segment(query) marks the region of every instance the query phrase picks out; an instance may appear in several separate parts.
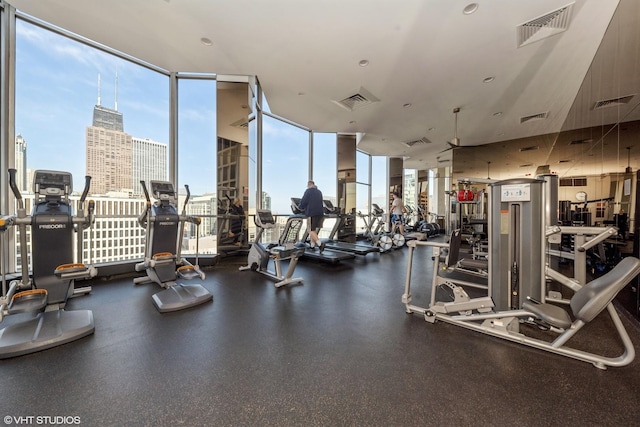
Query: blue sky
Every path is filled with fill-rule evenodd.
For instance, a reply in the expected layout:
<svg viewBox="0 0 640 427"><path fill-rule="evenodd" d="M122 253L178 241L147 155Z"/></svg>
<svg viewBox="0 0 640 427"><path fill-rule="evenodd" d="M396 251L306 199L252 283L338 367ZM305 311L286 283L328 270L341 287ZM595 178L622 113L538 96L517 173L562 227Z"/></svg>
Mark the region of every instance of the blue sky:
<svg viewBox="0 0 640 427"><path fill-rule="evenodd" d="M16 134L21 134L27 142L27 167L34 169L51 169L71 172L74 177L74 190L81 191L84 182L85 168L85 128L91 125L94 106L98 103L98 76L100 76L100 105L115 109L116 74L117 78L117 110L123 114L124 131L135 137L146 138L167 144L169 140L169 77L19 20L17 24L16 85ZM180 186L188 184L193 195L215 192L216 118L215 82L202 80L179 80L179 154L178 177ZM305 131L272 119L266 119L263 128L263 138L265 142L263 190L268 192L272 198L272 209L280 213L289 213L290 197L300 197L306 188L308 160L308 137ZM315 177L326 197L335 197L335 152L329 152L315 159Z"/></svg>

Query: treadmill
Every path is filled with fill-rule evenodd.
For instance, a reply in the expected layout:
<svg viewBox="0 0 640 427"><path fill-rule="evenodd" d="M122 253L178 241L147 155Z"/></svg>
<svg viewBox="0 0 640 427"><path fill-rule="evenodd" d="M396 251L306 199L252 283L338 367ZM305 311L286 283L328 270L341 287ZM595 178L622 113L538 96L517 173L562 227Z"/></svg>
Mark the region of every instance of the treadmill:
<svg viewBox="0 0 640 427"><path fill-rule="evenodd" d="M335 237L338 232L343 226L345 218L341 213L339 207L335 207L330 200L323 200L325 217L331 218L335 218L336 222L330 234L328 239L322 239L323 242L326 248L348 252L357 255L365 256L370 253L381 253L381 247L367 244L357 243L353 243L336 240Z"/></svg>
<svg viewBox="0 0 640 427"><path fill-rule="evenodd" d="M306 232L301 240L305 245L305 252L302 256L302 258L318 260L316 261L335 264L341 261L355 258L354 254L339 250L329 249L325 246L325 248L321 253L319 249L312 249L306 242L308 236L308 232ZM294 214L286 224L284 233L286 233L288 228L291 226L289 221L300 221L305 218L302 211L298 208L301 200L300 198L291 198L291 206L293 214Z"/></svg>

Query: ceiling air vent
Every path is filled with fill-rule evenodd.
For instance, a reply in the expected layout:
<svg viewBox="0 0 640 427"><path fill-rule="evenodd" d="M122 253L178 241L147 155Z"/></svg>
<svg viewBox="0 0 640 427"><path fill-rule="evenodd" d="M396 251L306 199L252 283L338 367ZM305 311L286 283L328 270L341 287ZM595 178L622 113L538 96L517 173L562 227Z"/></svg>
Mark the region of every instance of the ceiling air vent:
<svg viewBox="0 0 640 427"><path fill-rule="evenodd" d="M232 123L231 124L232 127L243 128L248 128L248 119L246 118L242 118Z"/></svg>
<svg viewBox="0 0 640 427"><path fill-rule="evenodd" d="M597 101L594 105L593 110L594 110L628 104L635 95L629 95L621 97L605 100Z"/></svg>
<svg viewBox="0 0 640 427"><path fill-rule="evenodd" d="M522 164L518 166L521 168L527 167L531 167L534 165L531 163L526 163L528 164Z"/></svg>
<svg viewBox="0 0 640 427"><path fill-rule="evenodd" d="M517 46L521 47L560 33L568 29L570 22L572 9L574 2L561 8L529 21L522 24L517 27Z"/></svg>
<svg viewBox="0 0 640 427"><path fill-rule="evenodd" d="M403 142L404 145L408 147L412 147L416 145L419 145L428 144L432 142L425 137L422 138L418 140Z"/></svg>
<svg viewBox="0 0 640 427"><path fill-rule="evenodd" d="M530 146L526 147L523 147L519 149L520 152L524 152L538 150L539 148L539 146Z"/></svg>
<svg viewBox="0 0 640 427"><path fill-rule="evenodd" d="M361 87L356 93L349 96L339 101L332 101L342 107L350 111L353 111L364 106L369 105L380 101L378 99L365 89Z"/></svg>
<svg viewBox="0 0 640 427"><path fill-rule="evenodd" d="M569 143L569 145L579 145L591 143L594 140L590 139L583 139L579 140L574 140Z"/></svg>
<svg viewBox="0 0 640 427"><path fill-rule="evenodd" d="M570 163L573 161L569 159L562 159L557 162L560 164L566 163Z"/></svg>
<svg viewBox="0 0 640 427"><path fill-rule="evenodd" d="M539 120L546 119L548 115L548 112L543 112L545 113L540 113L528 116L522 117L520 119L520 124L523 124L531 121L535 121Z"/></svg>

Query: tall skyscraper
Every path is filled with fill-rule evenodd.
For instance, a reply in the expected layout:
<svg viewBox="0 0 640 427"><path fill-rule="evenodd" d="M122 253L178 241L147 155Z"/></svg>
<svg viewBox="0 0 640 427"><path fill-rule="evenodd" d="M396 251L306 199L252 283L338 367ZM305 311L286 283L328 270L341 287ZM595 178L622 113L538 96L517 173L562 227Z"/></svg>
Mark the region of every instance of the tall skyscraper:
<svg viewBox="0 0 640 427"><path fill-rule="evenodd" d="M91 189L94 194L104 194L109 191L119 191L123 189L133 189L132 180L132 161L133 157L132 136L122 131L122 114L96 104L94 111L94 118L93 125L86 128L86 171L92 178Z"/></svg>
<svg viewBox="0 0 640 427"><path fill-rule="evenodd" d="M133 156L132 173L134 194L139 195L143 194L140 182L142 179L148 186L149 180L158 180L167 181L167 145L148 139L132 137Z"/></svg>
<svg viewBox="0 0 640 427"><path fill-rule="evenodd" d="M20 191L23 192L30 190L27 186L28 182L27 175L27 144L25 139L19 134L15 138L15 169L17 170L16 177L16 183Z"/></svg>
<svg viewBox="0 0 640 427"><path fill-rule="evenodd" d="M93 127L99 127L105 129L123 132L123 116L121 112L104 107L100 105L96 105L94 108L93 117Z"/></svg>

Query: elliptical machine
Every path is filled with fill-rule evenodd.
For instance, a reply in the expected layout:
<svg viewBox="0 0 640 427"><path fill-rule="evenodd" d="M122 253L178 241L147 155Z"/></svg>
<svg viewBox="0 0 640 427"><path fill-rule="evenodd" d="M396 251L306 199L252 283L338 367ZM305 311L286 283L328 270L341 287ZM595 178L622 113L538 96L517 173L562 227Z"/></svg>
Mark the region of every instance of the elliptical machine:
<svg viewBox="0 0 640 427"><path fill-rule="evenodd" d="M278 242L269 245L265 247L260 241L264 230L275 228L276 222L270 210L257 210L255 217L255 223L258 229L256 236L248 255L248 265L240 267L240 271L249 270L256 271L276 281L275 287L280 287L289 284L302 283L302 278L292 278L296 266L299 258L304 254L305 250L304 246L300 247L294 246L297 240L297 236L302 224L302 220L297 221L297 226L293 228L287 226L286 232L282 234ZM290 260L286 274L283 276L282 272L281 261L288 259ZM273 259L275 271L269 271L268 266L270 259Z"/></svg>
<svg viewBox="0 0 640 427"><path fill-rule="evenodd" d="M2 252L4 252L4 232L14 225L18 225L22 275L21 279L12 281L7 290L5 279L4 253L0 254L2 261L2 296L0 300L0 322L4 316L19 314L33 314L25 320L20 321L0 330L0 358L8 358L47 349L79 339L93 333L95 329L92 310L65 311L66 302L74 293L74 280L94 277L98 273L94 267L81 262L83 243L82 231L91 226L93 221L94 201L89 201L86 217L84 210L84 203L89 190L91 177L85 177L85 187L78 204L78 212L74 217L70 197L72 190L72 177L70 173L44 170L35 171L33 180L34 194L34 203L31 215L27 215L21 194L16 184L16 169L9 169L9 185L17 201L17 215L1 217L0 230L2 234ZM32 277L29 277L29 255L27 237L27 227L31 227L31 247ZM73 232L77 232L77 262L73 262Z"/></svg>
<svg viewBox="0 0 640 427"><path fill-rule="evenodd" d="M136 264L135 271L146 271L146 276L133 279L135 284L154 282L166 289L151 296L154 304L159 312L167 312L176 311L192 307L213 300L213 295L200 284L188 285L176 283L176 279L180 278L188 280L197 277L204 281L205 275L198 267L198 232L196 232L196 265L194 266L181 256L184 223L188 222L194 224L198 227L201 221L199 217L186 216L186 207L190 197L189 187L185 185L187 196L184 203L182 214L178 214L176 193L171 182L151 180L151 189L155 202L151 202L150 196L144 181L140 181L147 201L147 207L138 219L138 223L146 229L146 235L145 254L143 262Z"/></svg>

